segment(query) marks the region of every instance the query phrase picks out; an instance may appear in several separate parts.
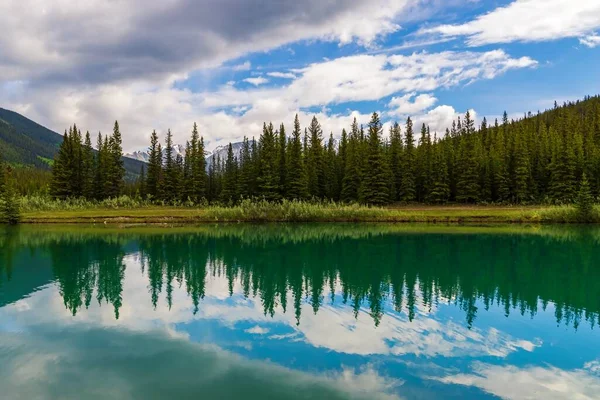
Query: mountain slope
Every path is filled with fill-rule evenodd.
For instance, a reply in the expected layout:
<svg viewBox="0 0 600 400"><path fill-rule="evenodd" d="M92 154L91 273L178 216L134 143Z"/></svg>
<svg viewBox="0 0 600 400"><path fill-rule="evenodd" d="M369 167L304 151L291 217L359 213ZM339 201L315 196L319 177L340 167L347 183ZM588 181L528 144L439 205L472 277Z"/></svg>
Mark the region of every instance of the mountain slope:
<svg viewBox="0 0 600 400"><path fill-rule="evenodd" d="M51 163L63 139L62 135L50 130L35 122L15 112L0 108L0 150L5 160L12 164L22 166L31 166L43 169L49 169ZM139 176L140 171L144 163L130 158L122 157L126 171L126 178L131 180Z"/></svg>

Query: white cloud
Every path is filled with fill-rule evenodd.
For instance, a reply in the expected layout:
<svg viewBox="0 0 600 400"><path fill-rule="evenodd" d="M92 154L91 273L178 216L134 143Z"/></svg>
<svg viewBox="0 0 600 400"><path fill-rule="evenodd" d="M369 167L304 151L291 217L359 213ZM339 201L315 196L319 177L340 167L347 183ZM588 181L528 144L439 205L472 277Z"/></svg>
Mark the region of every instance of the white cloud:
<svg viewBox="0 0 600 400"><path fill-rule="evenodd" d="M569 371L550 366L546 367L531 366L523 368L513 366L506 366L481 363L473 363L474 374L459 374L437 379L443 382L477 387L487 392L502 398L512 400L541 399L556 400L568 398L573 399L597 399L600 392L600 378L591 374L586 368Z"/></svg>
<svg viewBox="0 0 600 400"><path fill-rule="evenodd" d="M593 48L600 45L600 35L594 33L594 34L589 35L584 37L579 38L580 43L588 47Z"/></svg>
<svg viewBox="0 0 600 400"><path fill-rule="evenodd" d="M389 112L389 115L396 116L410 116L432 107L438 100L431 94L423 94L417 95L413 92L400 97L393 97L387 106L393 110Z"/></svg>
<svg viewBox="0 0 600 400"><path fill-rule="evenodd" d="M414 92L419 104L431 103L432 98L423 96L438 88L446 88L468 83L480 79L491 79L512 69L533 67L538 63L527 57L513 58L501 50L480 53L470 52L416 53L409 55L356 55L313 64L294 71L297 78L284 85L241 90L228 83L212 92L194 93L188 90L174 88L168 83L157 85L141 83L115 84L101 84L72 90L68 88L32 88L17 85L8 93L0 93L0 101L11 105L16 111L59 131L75 122L84 130L109 132L115 119L119 120L123 134L125 152L147 148L150 134L154 128L161 134L171 127L176 143L184 143L189 137L193 123L197 122L209 148L232 141L238 141L245 135L259 135L264 121L282 122L289 126L298 112L303 124L307 124L313 114L300 110L307 107L319 107L356 101L374 101L393 95L401 97ZM351 109L333 114L324 110L316 114L326 133L340 134L342 128L348 128L355 115L360 123L368 123L369 115L355 112ZM433 129L438 130L448 118L447 106L432 111L429 119ZM431 119L436 116L445 118L439 123Z"/></svg>
<svg viewBox="0 0 600 400"><path fill-rule="evenodd" d="M251 328L245 330L246 333L249 333L259 335L265 335L271 331L267 328L264 328L257 325Z"/></svg>
<svg viewBox="0 0 600 400"><path fill-rule="evenodd" d="M438 34L444 37L466 37L467 44L471 46L478 46L497 43L524 42L535 42L553 40L571 37L584 37L600 26L600 2L596 0L578 0L574 2L570 0L516 0L505 6L498 8L469 22L458 25L443 25L421 31L422 34Z"/></svg>
<svg viewBox="0 0 600 400"><path fill-rule="evenodd" d="M244 62L244 63L232 66L232 70L237 71L247 71L251 69L251 63L248 61Z"/></svg>
<svg viewBox="0 0 600 400"><path fill-rule="evenodd" d="M274 72L270 72L266 75L276 78L287 79L295 79L296 77L296 75L292 73Z"/></svg>
<svg viewBox="0 0 600 400"><path fill-rule="evenodd" d="M262 85L269 82L269 80L263 77L250 77L252 78L247 78L243 80L255 86L257 86Z"/></svg>

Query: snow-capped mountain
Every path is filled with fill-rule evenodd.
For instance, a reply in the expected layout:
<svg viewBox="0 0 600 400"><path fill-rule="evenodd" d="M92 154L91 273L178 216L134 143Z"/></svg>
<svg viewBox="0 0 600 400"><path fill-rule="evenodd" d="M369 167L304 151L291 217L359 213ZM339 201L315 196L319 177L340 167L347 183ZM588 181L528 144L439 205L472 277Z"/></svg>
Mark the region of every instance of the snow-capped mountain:
<svg viewBox="0 0 600 400"><path fill-rule="evenodd" d="M205 154L207 169L212 163L212 156L214 155L216 160L218 158L222 160L227 158L228 145L217 146L213 151L204 152ZM125 154L126 157L138 160L144 162L149 162L150 155L148 149ZM236 142L231 144L234 156L239 157L244 142ZM179 153L183 157L185 154L185 146L181 145L173 145L173 156L176 157ZM163 160L165 156L165 149L163 149Z"/></svg>
<svg viewBox="0 0 600 400"><path fill-rule="evenodd" d="M149 161L150 154L148 150L142 150L140 151L135 151L132 153L128 153L123 156L134 159L148 163ZM185 156L185 146L181 145L173 145L173 155L174 159L178 155ZM162 150L164 159L166 152L164 148Z"/></svg>
<svg viewBox="0 0 600 400"><path fill-rule="evenodd" d="M219 146L215 148L212 152L207 153L206 157L206 161L207 169L212 164L213 154L216 159L225 160L227 157L228 145L222 145L224 146ZM243 147L243 142L236 142L232 144L232 148L234 156L239 158L241 151Z"/></svg>

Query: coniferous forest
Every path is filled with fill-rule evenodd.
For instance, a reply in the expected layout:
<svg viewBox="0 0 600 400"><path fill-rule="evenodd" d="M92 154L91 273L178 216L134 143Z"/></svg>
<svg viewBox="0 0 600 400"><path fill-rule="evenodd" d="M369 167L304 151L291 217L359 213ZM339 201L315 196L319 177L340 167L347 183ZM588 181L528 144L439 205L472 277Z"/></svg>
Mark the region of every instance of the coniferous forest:
<svg viewBox="0 0 600 400"><path fill-rule="evenodd" d="M485 119L477 126L469 113L458 119L444 132L432 132L428 126L414 126L410 117L403 124L395 123L384 133L379 114L374 113L366 126L359 125L355 119L335 140L333 132L327 135L315 116L304 129L296 116L292 131L288 134L283 123L278 127L266 122L258 138L244 138L241 152L235 154L230 143L226 158L214 157L206 166L204 142L195 124L184 156L174 156L172 134L168 131L163 145L154 131L150 138L150 160L137 183L135 191L141 197L175 204L186 201L231 204L243 199L258 198L274 201L285 199L324 200L380 205L395 203L507 203L516 204L549 203L561 204L574 202L584 179L592 199L600 194L600 97L596 96L577 102L564 104L542 113L529 113L517 120L509 120L505 112L501 120L489 121ZM114 197L123 193L125 175L122 163L121 134L116 122L111 136L98 136L95 152L88 132L84 137L76 125L70 128L54 162L51 192L56 197L83 197L94 200Z"/></svg>

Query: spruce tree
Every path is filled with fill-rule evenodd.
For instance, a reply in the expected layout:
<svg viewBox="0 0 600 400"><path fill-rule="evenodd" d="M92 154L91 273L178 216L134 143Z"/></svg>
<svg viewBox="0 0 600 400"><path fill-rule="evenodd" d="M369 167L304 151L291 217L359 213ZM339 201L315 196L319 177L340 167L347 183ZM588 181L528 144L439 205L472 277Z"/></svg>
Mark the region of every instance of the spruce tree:
<svg viewBox="0 0 600 400"><path fill-rule="evenodd" d="M305 166L302 153L301 130L297 113L294 122L294 128L289 146L288 145L287 187L286 194L287 198L292 199L301 200L306 198L308 194L307 185L307 180Z"/></svg>
<svg viewBox="0 0 600 400"><path fill-rule="evenodd" d="M345 170L342 185L341 199L346 202L354 202L358 200L359 189L361 180L362 160L360 154L360 135L357 120L354 118L351 129L347 149Z"/></svg>
<svg viewBox="0 0 600 400"><path fill-rule="evenodd" d="M281 196L285 198L286 194L287 165L286 154L287 139L284 125L285 124L281 123L279 132L278 143L279 150L278 157L279 181L279 188Z"/></svg>
<svg viewBox="0 0 600 400"><path fill-rule="evenodd" d="M94 154L89 131L86 132L85 141L83 148L82 155L82 193L85 198L89 199L93 199L95 196L94 180L95 176L95 161Z"/></svg>
<svg viewBox="0 0 600 400"><path fill-rule="evenodd" d="M15 191L13 180L11 176L12 170L4 165L0 159L0 168L2 171L0 174L4 176L2 179L3 183L3 187L0 193L0 217L6 224L14 225L19 223L21 217L19 199Z"/></svg>
<svg viewBox="0 0 600 400"><path fill-rule="evenodd" d="M399 124L395 122L390 129L389 163L391 176L390 179L390 200L395 201L399 200L400 196L400 192L402 185L402 167L401 163L402 159L402 149L403 149L401 129Z"/></svg>
<svg viewBox="0 0 600 400"><path fill-rule="evenodd" d="M177 193L178 189L177 169L176 168L173 145L171 129L169 129L166 136L165 143L164 179L164 194L163 199L169 202L175 201L178 197Z"/></svg>
<svg viewBox="0 0 600 400"><path fill-rule="evenodd" d="M272 124L268 125L264 124L263 129L263 133L259 140L259 160L258 187L260 196L269 201L279 200L281 198L279 188L279 172L277 160L278 154L278 149L277 149L274 129Z"/></svg>
<svg viewBox="0 0 600 400"><path fill-rule="evenodd" d="M239 159L239 168L238 191L240 198L245 199L253 197L253 188L254 168L251 149L248 138L244 137Z"/></svg>
<svg viewBox="0 0 600 400"><path fill-rule="evenodd" d="M409 117L406 123L404 150L402 160L402 175L400 191L400 200L404 202L412 202L416 200L416 188L415 165L416 157L415 152L414 139L413 124L411 118Z"/></svg>
<svg viewBox="0 0 600 400"><path fill-rule="evenodd" d="M148 169L146 185L147 193L153 201L159 199L159 183L162 165L162 155L160 149L159 150L158 136L155 130L151 133L151 140L149 150L149 154Z"/></svg>
<svg viewBox="0 0 600 400"><path fill-rule="evenodd" d="M221 201L225 203L235 203L237 200L237 161L234 155L232 145L233 144L229 143L228 148L222 187L221 196Z"/></svg>
<svg viewBox="0 0 600 400"><path fill-rule="evenodd" d="M96 163L95 161L96 168L94 182L94 186L95 198L99 200L103 199L105 196L104 188L105 190L105 183L107 179L107 174L106 167L107 169L106 151L106 147L104 144L104 140L101 133L99 132L97 140L97 144Z"/></svg>
<svg viewBox="0 0 600 400"><path fill-rule="evenodd" d="M72 188L74 166L73 165L73 156L71 136L65 131L63 136L63 140L55 157L52 167L52 179L50 189L52 196L59 198L66 198L73 195Z"/></svg>
<svg viewBox="0 0 600 400"><path fill-rule="evenodd" d="M324 194L325 183L323 159L322 130L320 124L315 116L312 120L308 129L309 139L309 144L307 156L307 170L308 188L309 196L316 198L322 198Z"/></svg>
<svg viewBox="0 0 600 400"><path fill-rule="evenodd" d="M107 189L106 197L118 197L122 192L124 184L125 170L122 158L122 139L118 122L116 120L113 129L113 134L109 139L109 145L107 151L107 159L108 163L107 168L107 178L106 185Z"/></svg>
<svg viewBox="0 0 600 400"><path fill-rule="evenodd" d="M386 161L382 151L381 139L382 131L382 127L378 113L373 113L369 124L368 139L367 167L365 170L365 175L361 187L359 197L362 203L377 205L383 205L389 202L389 176Z"/></svg>
<svg viewBox="0 0 600 400"><path fill-rule="evenodd" d="M591 193L589 182L585 173L584 172L581 182L577 197L575 203L577 211L577 217L580 222L592 222L594 212L593 207L594 202Z"/></svg>
<svg viewBox="0 0 600 400"><path fill-rule="evenodd" d="M431 182L431 189L427 195L427 201L430 203L445 203L449 200L450 194L450 188L448 182L448 174L446 161L444 158L443 148L438 145L434 147Z"/></svg>
<svg viewBox="0 0 600 400"><path fill-rule="evenodd" d="M192 150L190 162L191 166L192 183L192 198L197 202L206 197L207 177L205 153L204 138L199 136L197 125L198 124L194 123L191 141L191 148Z"/></svg>

